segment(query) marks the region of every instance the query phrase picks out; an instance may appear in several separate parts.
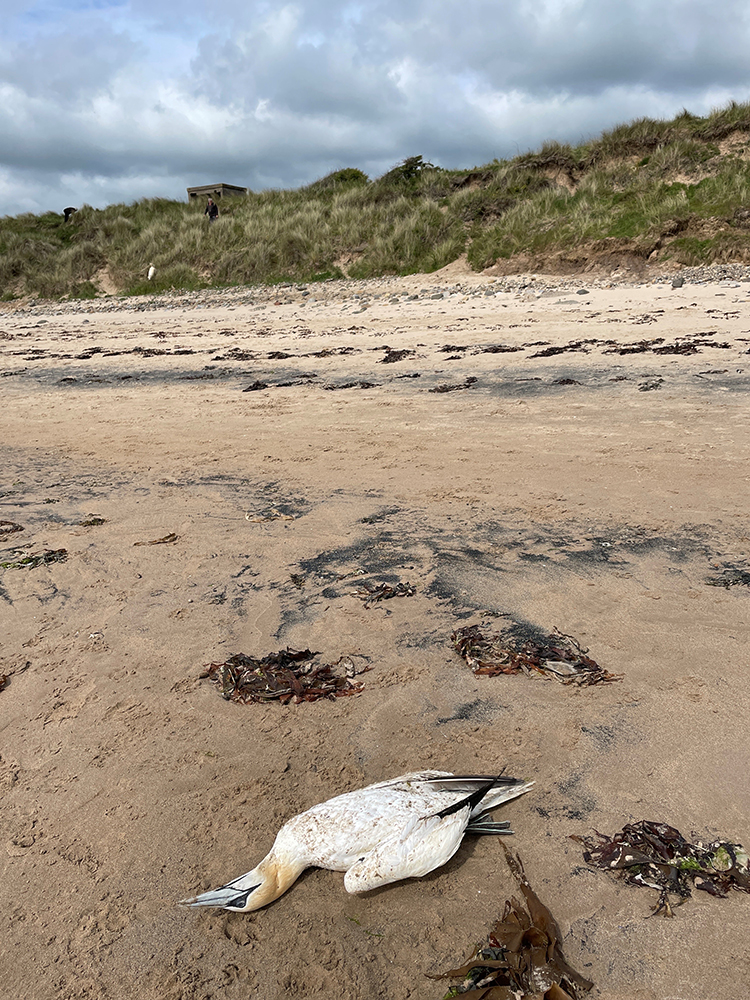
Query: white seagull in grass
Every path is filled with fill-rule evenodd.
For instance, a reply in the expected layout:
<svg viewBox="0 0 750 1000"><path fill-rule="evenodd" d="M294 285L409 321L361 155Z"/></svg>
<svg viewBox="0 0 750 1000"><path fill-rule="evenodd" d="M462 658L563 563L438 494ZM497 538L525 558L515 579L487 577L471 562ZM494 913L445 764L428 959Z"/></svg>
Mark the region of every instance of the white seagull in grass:
<svg viewBox="0 0 750 1000"><path fill-rule="evenodd" d="M489 821L483 814L529 790L534 783L504 776L468 776L439 771L423 771L405 775L332 798L294 817L280 829L270 853L251 871L216 889L182 901L184 905L222 907L229 911L244 912L259 909L281 896L309 866L345 872L344 885L349 893L365 892L405 878L421 877L445 864L457 851L465 833L484 834L510 834L509 823Z"/></svg>

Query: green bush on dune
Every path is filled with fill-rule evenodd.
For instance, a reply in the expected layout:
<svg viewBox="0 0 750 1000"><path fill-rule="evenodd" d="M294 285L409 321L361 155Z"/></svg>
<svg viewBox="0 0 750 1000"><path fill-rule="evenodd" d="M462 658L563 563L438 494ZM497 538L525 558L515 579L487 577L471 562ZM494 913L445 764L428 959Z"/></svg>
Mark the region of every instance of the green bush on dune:
<svg viewBox="0 0 750 1000"><path fill-rule="evenodd" d="M684 111L669 122L643 118L617 127L578 147L552 142L513 159L462 170L441 169L418 156L409 157L372 182L357 168L340 169L298 190L269 190L223 201L219 220L209 226L202 205L157 198L98 210L83 205L67 223L55 213L0 218L0 301L24 295L91 297L107 286L126 294L147 294L176 289L426 272L441 268L465 252L475 270L517 258L520 269L532 260L543 266L557 254L599 252L615 246L638 257L694 264L750 258L750 104L733 103L703 118ZM150 263L157 269L152 281L146 279Z"/></svg>

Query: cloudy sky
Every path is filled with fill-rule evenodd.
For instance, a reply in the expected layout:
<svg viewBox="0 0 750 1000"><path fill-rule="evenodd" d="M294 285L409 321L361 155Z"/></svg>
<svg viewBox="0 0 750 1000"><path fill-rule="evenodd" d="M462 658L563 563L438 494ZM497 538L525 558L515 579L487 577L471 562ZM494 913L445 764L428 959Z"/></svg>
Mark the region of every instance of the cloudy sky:
<svg viewBox="0 0 750 1000"><path fill-rule="evenodd" d="M733 99L750 100L750 7L745 0L411 0L261 0L16 0L4 9L0 48L0 215L56 210L86 202L96 206L154 196L185 198L185 186L224 181L254 188L298 186L339 168L354 166L375 177L406 156L418 154L445 167L470 166L536 147L547 139L578 142L622 121L642 116L670 117L684 107L700 115Z"/></svg>

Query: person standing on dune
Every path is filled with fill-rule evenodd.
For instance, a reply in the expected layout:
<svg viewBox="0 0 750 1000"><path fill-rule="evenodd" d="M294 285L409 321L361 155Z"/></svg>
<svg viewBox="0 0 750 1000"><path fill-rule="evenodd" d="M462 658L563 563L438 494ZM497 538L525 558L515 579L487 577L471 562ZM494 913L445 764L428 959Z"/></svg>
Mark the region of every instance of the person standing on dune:
<svg viewBox="0 0 750 1000"><path fill-rule="evenodd" d="M209 216L209 223L213 222L217 219L219 215L219 211L218 207L214 202L212 198L209 198L207 204L204 214Z"/></svg>

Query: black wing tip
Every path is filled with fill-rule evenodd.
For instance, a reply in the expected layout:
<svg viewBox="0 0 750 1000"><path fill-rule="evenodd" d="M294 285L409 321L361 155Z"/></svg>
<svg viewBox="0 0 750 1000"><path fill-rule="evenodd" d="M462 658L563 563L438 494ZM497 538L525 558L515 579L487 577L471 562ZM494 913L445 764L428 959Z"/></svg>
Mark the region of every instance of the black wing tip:
<svg viewBox="0 0 750 1000"><path fill-rule="evenodd" d="M436 815L441 818L449 816L467 807L473 809L487 794L496 783L496 777L485 779L485 783L462 799L440 811Z"/></svg>
<svg viewBox="0 0 750 1000"><path fill-rule="evenodd" d="M473 776L465 775L453 777L457 781L476 781L481 780L483 784L463 798L435 814L442 819L468 807L473 810L491 790L499 785L512 786L521 786L527 784L526 780L506 776L501 772L495 776L477 775Z"/></svg>

